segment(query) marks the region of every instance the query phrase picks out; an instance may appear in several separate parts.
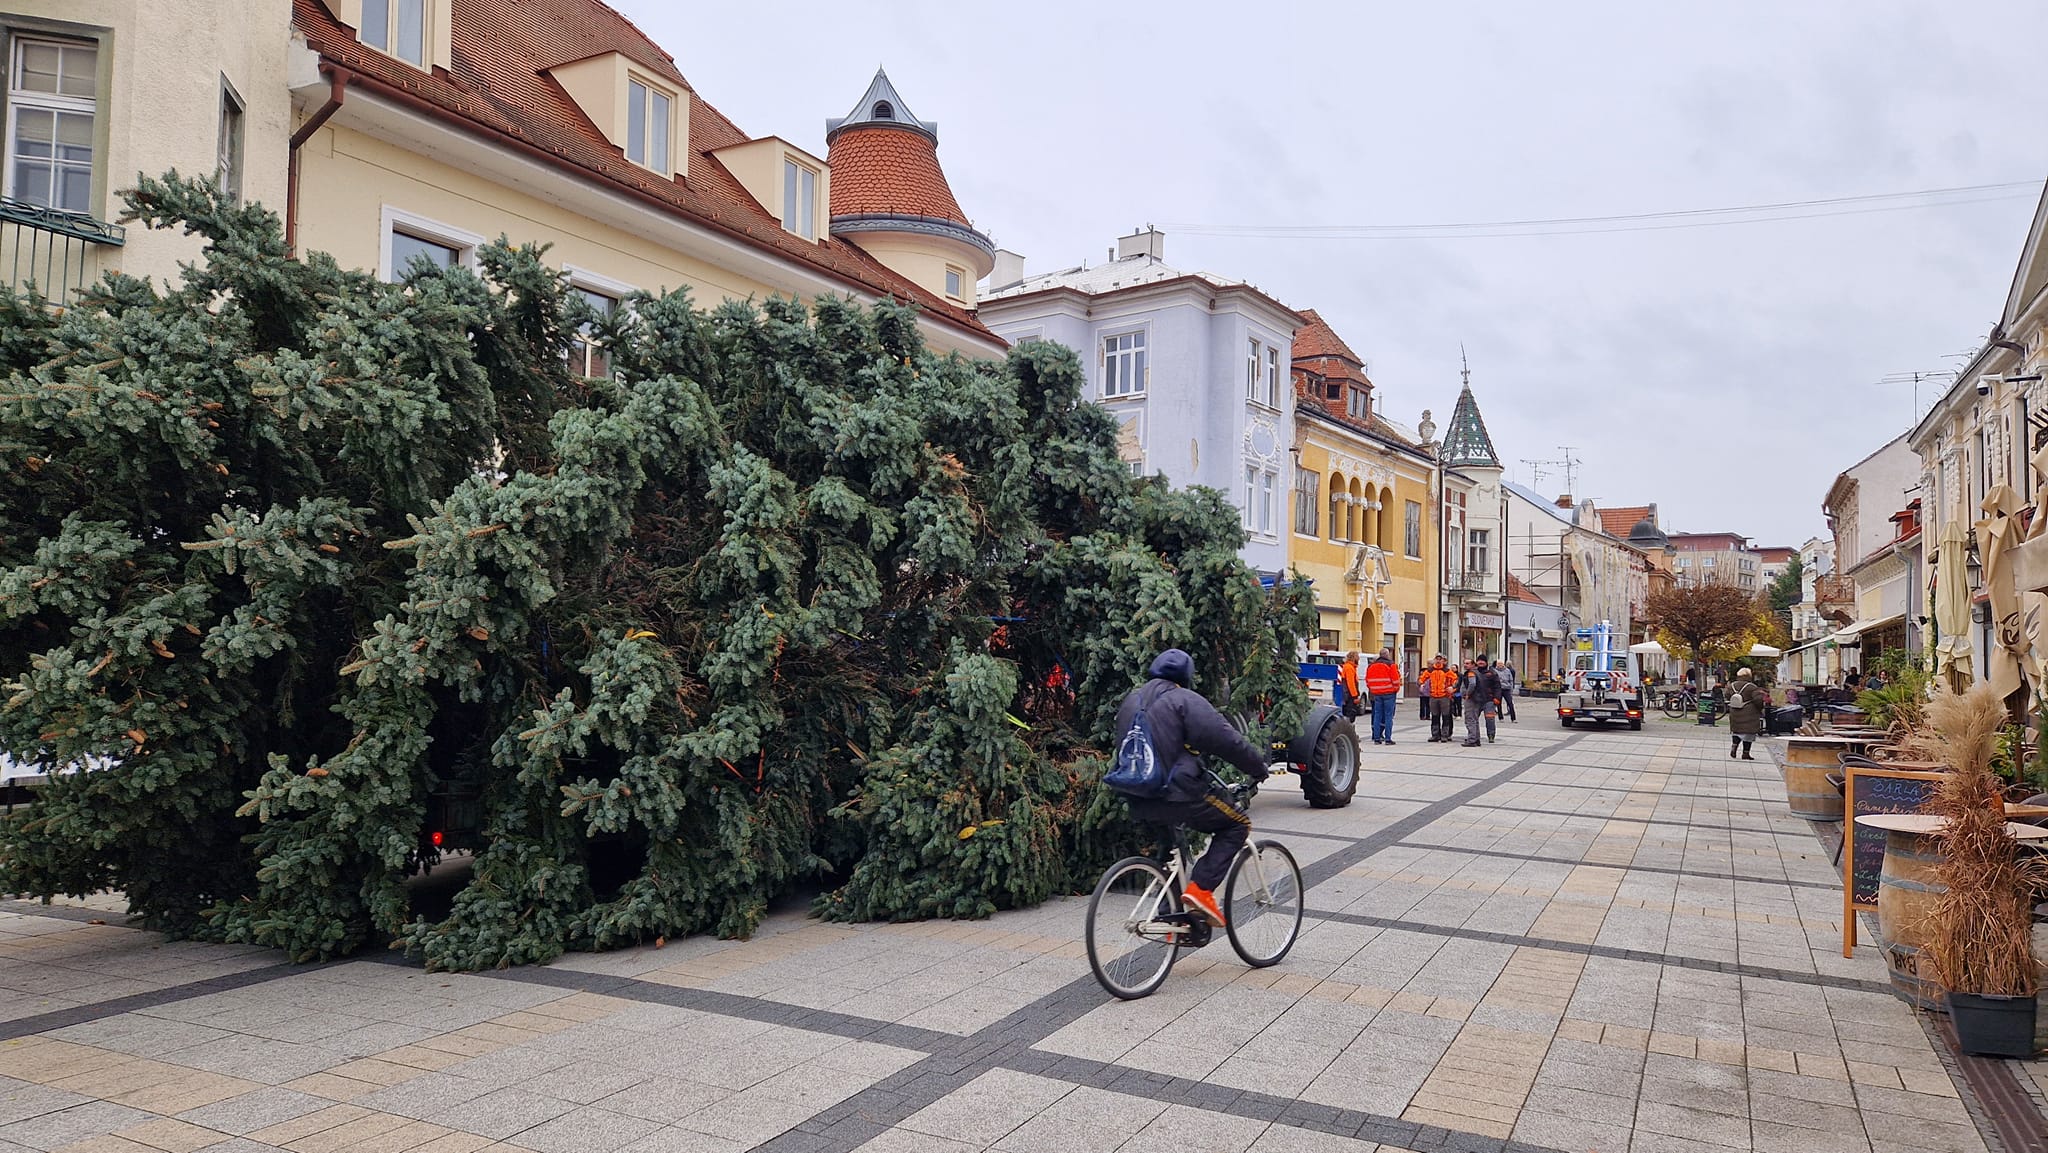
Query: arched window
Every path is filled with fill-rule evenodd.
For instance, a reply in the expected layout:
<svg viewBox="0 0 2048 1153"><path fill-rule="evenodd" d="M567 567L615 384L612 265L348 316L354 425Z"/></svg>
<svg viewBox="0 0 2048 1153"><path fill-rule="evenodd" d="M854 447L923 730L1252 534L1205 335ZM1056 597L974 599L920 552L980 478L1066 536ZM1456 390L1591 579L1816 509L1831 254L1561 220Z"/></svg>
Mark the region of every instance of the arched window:
<svg viewBox="0 0 2048 1153"><path fill-rule="evenodd" d="M1377 499L1381 506L1378 515L1379 531L1376 542L1381 549L1390 555L1396 554L1399 544L1397 537L1401 527L1395 515L1396 504L1394 494L1391 488L1382 486Z"/></svg>
<svg viewBox="0 0 2048 1153"><path fill-rule="evenodd" d="M1368 510L1364 506L1361 483L1354 477L1350 482L1350 505L1347 515L1347 540L1363 543L1371 529Z"/></svg>
<svg viewBox="0 0 2048 1153"><path fill-rule="evenodd" d="M1328 527L1329 539L1340 542L1347 539L1343 517L1346 506L1346 494L1345 481L1341 474L1332 473L1328 491L1329 516Z"/></svg>
<svg viewBox="0 0 2048 1153"><path fill-rule="evenodd" d="M893 106L887 100L877 102L873 107L872 114L874 119L883 120L894 120Z"/></svg>

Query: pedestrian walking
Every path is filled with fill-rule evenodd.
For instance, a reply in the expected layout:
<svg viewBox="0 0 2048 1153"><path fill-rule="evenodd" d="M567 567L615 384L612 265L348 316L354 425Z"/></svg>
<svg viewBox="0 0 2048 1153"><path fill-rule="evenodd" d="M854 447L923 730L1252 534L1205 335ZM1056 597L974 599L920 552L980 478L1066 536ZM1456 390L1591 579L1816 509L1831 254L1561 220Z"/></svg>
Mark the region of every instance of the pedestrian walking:
<svg viewBox="0 0 2048 1153"><path fill-rule="evenodd" d="M1347 653L1338 670L1337 683L1340 711L1344 717L1354 719L1361 715L1364 710L1364 704L1360 693L1358 671L1358 652L1354 650Z"/></svg>
<svg viewBox="0 0 2048 1153"><path fill-rule="evenodd" d="M1451 730L1451 703L1459 676L1450 668L1447 657L1438 653L1430 667L1421 674L1422 695L1428 706L1432 743L1449 741Z"/></svg>
<svg viewBox="0 0 2048 1153"><path fill-rule="evenodd" d="M1745 667L1738 669L1735 680L1729 688L1726 702L1731 734L1730 757L1754 761L1751 747L1757 735L1762 732L1770 703L1769 693L1753 682L1751 670Z"/></svg>
<svg viewBox="0 0 2048 1153"><path fill-rule="evenodd" d="M1488 658L1482 655L1474 659L1467 675L1463 703L1463 713L1466 729L1465 747L1477 747L1481 744L1480 737L1481 720L1484 720L1487 742L1496 740L1495 723L1501 692L1501 683L1497 674L1489 665Z"/></svg>
<svg viewBox="0 0 2048 1153"><path fill-rule="evenodd" d="M1508 722L1518 722L1515 705L1515 699L1518 683L1516 672L1509 662L1503 661L1496 664L1495 669L1500 681L1501 689L1501 711Z"/></svg>
<svg viewBox="0 0 2048 1153"><path fill-rule="evenodd" d="M1394 662L1391 650L1383 648L1366 669L1365 686L1370 705L1372 741L1376 744L1393 745L1392 728L1398 696L1402 681L1401 674Z"/></svg>

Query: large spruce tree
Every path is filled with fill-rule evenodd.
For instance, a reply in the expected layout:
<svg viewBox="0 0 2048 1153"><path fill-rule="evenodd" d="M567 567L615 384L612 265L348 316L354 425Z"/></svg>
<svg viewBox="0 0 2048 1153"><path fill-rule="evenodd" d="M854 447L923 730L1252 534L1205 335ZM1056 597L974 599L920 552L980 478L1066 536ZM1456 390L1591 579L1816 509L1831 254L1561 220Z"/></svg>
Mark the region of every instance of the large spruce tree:
<svg viewBox="0 0 2048 1153"><path fill-rule="evenodd" d="M1189 647L1211 698L1286 730L1306 706L1291 659L1313 616L1304 588L1264 589L1238 558L1238 515L1213 492L1130 478L1116 455L1114 422L1081 399L1082 372L1067 349L1030 342L999 364L932 355L909 308L828 299L696 307L682 292L638 299L615 321L591 317L532 247L489 246L478 271L419 267L399 286L287 252L275 217L176 178L144 182L130 200L141 221L203 235L206 257L170 292L118 277L59 315L34 298L0 299L0 749L53 771L37 801L0 824L0 891L48 895L120 888L145 923L174 933L260 943L311 959L393 939L438 968L497 966L693 931L747 934L773 898L818 883L820 914L845 919L981 916L1074 888L1134 840L1120 806L1095 784L1113 706L1162 647ZM436 854L424 834L452 805L479 815L474 869L444 918L418 917L406 881ZM580 326L609 348L612 379L571 379L563 353Z"/></svg>

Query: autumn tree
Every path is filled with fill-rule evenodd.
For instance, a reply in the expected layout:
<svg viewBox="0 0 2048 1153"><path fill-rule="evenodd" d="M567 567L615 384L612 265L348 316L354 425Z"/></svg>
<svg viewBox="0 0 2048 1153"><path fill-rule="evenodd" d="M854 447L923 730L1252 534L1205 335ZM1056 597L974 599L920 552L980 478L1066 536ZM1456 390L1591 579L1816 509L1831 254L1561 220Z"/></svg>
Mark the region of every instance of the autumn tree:
<svg viewBox="0 0 2048 1153"><path fill-rule="evenodd" d="M1653 593L1645 607L1645 621L1656 633L1659 644L1696 665L1743 655L1752 644L1758 625L1758 606L1753 594L1728 583L1718 581L1694 584L1678 584Z"/></svg>

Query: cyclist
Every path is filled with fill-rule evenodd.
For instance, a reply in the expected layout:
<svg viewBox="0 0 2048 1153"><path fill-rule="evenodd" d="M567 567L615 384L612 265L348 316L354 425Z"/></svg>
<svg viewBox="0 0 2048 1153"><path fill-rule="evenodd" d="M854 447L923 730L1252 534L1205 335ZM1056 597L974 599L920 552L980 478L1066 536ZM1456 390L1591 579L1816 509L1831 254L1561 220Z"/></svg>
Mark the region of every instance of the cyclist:
<svg viewBox="0 0 2048 1153"><path fill-rule="evenodd" d="M1128 732L1141 708L1146 711L1155 752L1169 763L1168 788L1160 798L1127 798L1135 820L1187 828L1211 834L1208 846L1193 868L1183 900L1219 928L1226 922L1214 892L1250 835L1250 820L1244 810L1212 788L1197 755L1213 755L1230 762L1254 781L1263 782L1268 776L1266 757L1202 696L1193 690L1194 668L1192 657L1178 648L1162 652L1150 666L1150 680L1127 695L1119 710L1113 732Z"/></svg>

